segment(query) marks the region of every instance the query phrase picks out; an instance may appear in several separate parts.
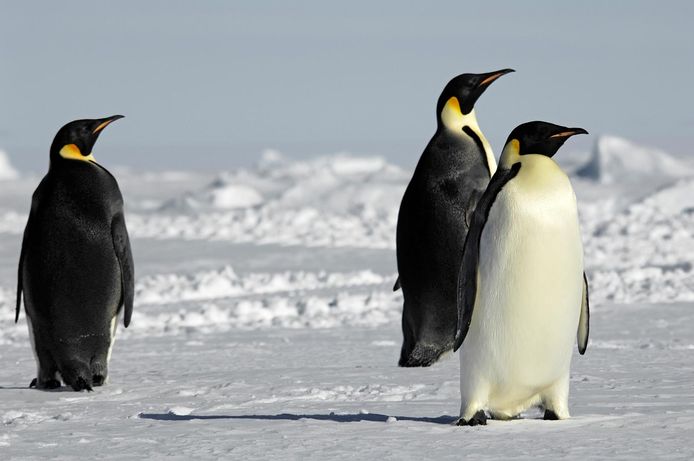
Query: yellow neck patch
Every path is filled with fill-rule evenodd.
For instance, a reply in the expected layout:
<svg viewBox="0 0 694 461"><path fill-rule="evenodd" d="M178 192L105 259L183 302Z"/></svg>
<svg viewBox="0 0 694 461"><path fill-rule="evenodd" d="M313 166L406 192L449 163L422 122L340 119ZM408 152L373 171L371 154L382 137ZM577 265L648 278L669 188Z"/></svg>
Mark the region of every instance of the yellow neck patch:
<svg viewBox="0 0 694 461"><path fill-rule="evenodd" d="M441 120L444 127L460 136L467 137L469 136L463 132L464 127L468 127L477 134L483 145L491 176L496 171L497 165L492 149L487 140L481 131L476 118L475 110L473 109L467 114L462 114L459 102L455 96L448 99L441 112Z"/></svg>
<svg viewBox="0 0 694 461"><path fill-rule="evenodd" d="M500 160L500 164L503 168L507 169L520 160L520 142L516 139L511 139L505 146L502 153Z"/></svg>
<svg viewBox="0 0 694 461"><path fill-rule="evenodd" d="M73 144L69 144L64 146L63 146L59 152L60 156L67 159L77 160L84 161L95 161L94 157L91 153L86 156L82 155L81 151L77 145Z"/></svg>
<svg viewBox="0 0 694 461"><path fill-rule="evenodd" d="M452 129L456 128L459 124L462 128L462 122L463 116L458 99L456 97L452 97L447 100L444 106L441 113L441 119L443 123L447 128Z"/></svg>

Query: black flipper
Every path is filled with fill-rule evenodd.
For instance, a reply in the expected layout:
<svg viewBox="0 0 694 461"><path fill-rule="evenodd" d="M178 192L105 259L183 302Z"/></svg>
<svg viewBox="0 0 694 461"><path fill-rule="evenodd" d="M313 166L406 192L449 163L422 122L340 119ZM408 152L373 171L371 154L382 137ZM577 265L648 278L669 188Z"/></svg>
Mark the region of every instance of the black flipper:
<svg viewBox="0 0 694 461"><path fill-rule="evenodd" d="M122 292L123 294L122 301L124 305L124 327L128 327L132 317L134 297L134 265L126 226L123 214L119 212L113 219L111 228L114 248L120 265L121 273Z"/></svg>
<svg viewBox="0 0 694 461"><path fill-rule="evenodd" d="M27 230L26 227L24 232L18 265L17 288L16 302L15 323L17 323L19 318L21 308L23 285L23 262L25 250L26 242ZM27 222L27 229L29 224Z"/></svg>
<svg viewBox="0 0 694 461"><path fill-rule="evenodd" d="M400 281L400 277L398 276L392 290L394 292L398 291L401 287Z"/></svg>
<svg viewBox="0 0 694 461"><path fill-rule="evenodd" d="M585 354L589 336L590 311L589 310L589 288L587 278L585 272L583 274L583 287L581 309L577 334L577 340L578 350L581 355Z"/></svg>
<svg viewBox="0 0 694 461"><path fill-rule="evenodd" d="M477 294L477 284L479 257L479 248L481 236L492 206L498 194L506 183L516 176L522 164L518 161L509 169L500 169L493 175L487 188L477 204L467 236L464 247L462 261L458 278L457 296L458 318L458 323L454 343L454 352L460 348L467 334L471 321Z"/></svg>

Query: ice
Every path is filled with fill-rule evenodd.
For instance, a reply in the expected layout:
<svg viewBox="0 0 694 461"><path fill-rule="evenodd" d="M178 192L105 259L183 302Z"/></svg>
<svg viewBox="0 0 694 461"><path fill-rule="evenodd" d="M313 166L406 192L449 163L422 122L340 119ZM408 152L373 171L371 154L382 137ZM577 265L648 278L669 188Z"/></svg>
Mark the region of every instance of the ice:
<svg viewBox="0 0 694 461"><path fill-rule="evenodd" d="M194 408L192 408L181 406L175 406L170 408L167 412L168 413L172 415L182 416L186 416L191 414L194 410Z"/></svg>
<svg viewBox="0 0 694 461"><path fill-rule="evenodd" d="M220 209L228 209L250 207L258 205L263 202L263 197L258 191L248 186L229 184L221 184L210 191L210 200L213 207Z"/></svg>
<svg viewBox="0 0 694 461"><path fill-rule="evenodd" d="M486 428L459 428L454 425L460 404L458 360L453 354L429 369L404 369L396 367L401 341L402 293L390 290L396 277L394 249L398 206L410 173L378 157L337 154L297 161L271 149L263 153L256 166L221 172L143 172L113 168L126 198L126 215L136 260L136 304L130 328L119 327L107 385L89 393L29 390L27 386L36 373L23 311L14 325L16 264L31 193L40 178L23 174L0 182L0 313L0 435L0 459L44 458L77 459L98 448L99 458L322 459L357 458L408 459L514 458L523 459L693 459L694 449L688 435L694 428L694 355L694 173L684 159L613 137L599 139L587 165L571 176L577 192L591 295L591 337L586 356L575 355L571 376L570 421L544 422L535 410L514 421L490 421Z"/></svg>
<svg viewBox="0 0 694 461"><path fill-rule="evenodd" d="M578 176L594 180L603 184L648 182L646 183L669 181L673 178L690 176L694 174L694 168L659 149L645 147L637 145L625 139L613 136L599 136L595 142L590 161L576 172Z"/></svg>

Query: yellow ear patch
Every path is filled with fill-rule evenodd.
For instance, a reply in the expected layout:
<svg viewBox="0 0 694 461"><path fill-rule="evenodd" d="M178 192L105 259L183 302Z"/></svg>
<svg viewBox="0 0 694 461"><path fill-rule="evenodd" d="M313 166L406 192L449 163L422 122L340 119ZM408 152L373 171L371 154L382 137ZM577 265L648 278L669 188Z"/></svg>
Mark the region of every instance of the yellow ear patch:
<svg viewBox="0 0 694 461"><path fill-rule="evenodd" d="M444 107L444 111L452 111L455 113L460 113L462 116L462 112L460 106L459 101L456 97L452 97L447 100L447 101Z"/></svg>
<svg viewBox="0 0 694 461"><path fill-rule="evenodd" d="M505 146L502 152L500 160L500 164L505 168L510 168L510 166L518 161L520 156L520 144L519 140L515 139L511 139Z"/></svg>
<svg viewBox="0 0 694 461"><path fill-rule="evenodd" d="M67 159L77 160L84 161L95 161L95 159L91 153L86 156L82 155L81 151L77 145L73 144L69 144L64 146L63 146L59 152L60 156Z"/></svg>
<svg viewBox="0 0 694 461"><path fill-rule="evenodd" d="M451 97L446 102L441 112L441 120L446 127L454 131L461 131L464 124L463 121L463 117L458 99L455 97Z"/></svg>

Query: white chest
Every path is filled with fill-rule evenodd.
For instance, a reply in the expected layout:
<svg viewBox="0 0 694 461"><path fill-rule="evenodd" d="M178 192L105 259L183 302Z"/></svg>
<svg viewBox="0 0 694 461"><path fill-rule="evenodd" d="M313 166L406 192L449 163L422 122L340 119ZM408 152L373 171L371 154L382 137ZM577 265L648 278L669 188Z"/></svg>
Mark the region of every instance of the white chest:
<svg viewBox="0 0 694 461"><path fill-rule="evenodd" d="M473 369L494 384L499 396L530 393L547 385L568 371L573 344L575 340L581 303L583 260L575 197L568 178L561 172L547 171L552 165L535 165L531 163L525 171L523 165L517 177L506 184L497 197L481 236L477 298L470 328L461 353L461 377Z"/></svg>

